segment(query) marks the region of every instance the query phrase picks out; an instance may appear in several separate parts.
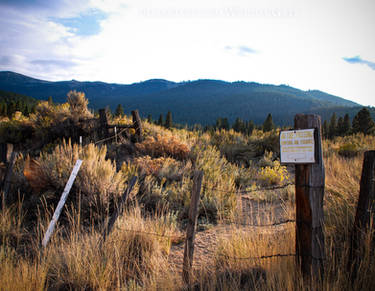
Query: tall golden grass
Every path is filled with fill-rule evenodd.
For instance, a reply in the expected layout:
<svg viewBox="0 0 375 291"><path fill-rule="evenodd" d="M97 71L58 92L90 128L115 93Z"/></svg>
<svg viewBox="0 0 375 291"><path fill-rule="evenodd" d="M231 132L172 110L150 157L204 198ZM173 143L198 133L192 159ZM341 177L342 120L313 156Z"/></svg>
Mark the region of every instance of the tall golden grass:
<svg viewBox="0 0 375 291"><path fill-rule="evenodd" d="M81 213L79 208L68 208L64 210L69 223L59 225L47 249L41 249L40 243L52 213L50 207L45 207L39 218L31 223L25 218L30 210L20 198L16 204L5 206L0 210L0 290L180 290L184 288L179 269L168 262L172 244L180 240L182 233L178 212L171 212L171 204L147 216L141 206L135 203L118 220L112 233L104 243L99 244L104 223L93 225L81 224ZM196 290L311 290L298 271L293 256L267 258L261 259L255 257L277 254L294 254L295 236L293 224L289 225L264 229L250 228L245 230L233 226L229 236L219 231L216 235L218 242L213 261L209 261L194 273ZM338 140L324 144L330 149L325 151L326 189L324 204L325 216L326 259L324 280L318 284L318 290L375 290L375 257L373 252L372 229L365 235L359 252L361 257L356 278L352 277L353 271L347 268L350 248L350 239L358 196L364 149L373 148L375 137L357 137L346 138L345 142L359 142L362 150L354 157L346 158L339 155L338 150L344 141ZM203 170L205 174L201 205L203 214L210 206L218 218L235 216L237 200L236 191L241 187L259 178L252 176L261 174L260 169L249 170L250 176L245 176L246 169L229 162L209 140L209 136L196 133L191 136L197 142L191 148L189 155L195 167ZM119 194L129 173L136 171L133 164L126 165L118 172L113 162L106 160L105 149L88 146L84 149L65 144L59 147L51 154L42 154L39 158L49 175L63 185L69 172L75 158L82 156L91 161L83 176L78 177L79 186L87 190L88 195L93 192L102 192L101 188L114 182L113 193ZM145 171L143 185L148 192L181 207L188 206L191 184L189 174L184 173L177 179L171 177L181 169L190 173L193 166L187 162L173 159L169 153L158 159L139 157L137 166ZM245 138L232 134L233 141ZM262 142L272 136L260 136ZM256 144L254 135L250 142ZM190 135L183 133L187 140ZM239 179L243 179L243 184L239 183Z"/></svg>

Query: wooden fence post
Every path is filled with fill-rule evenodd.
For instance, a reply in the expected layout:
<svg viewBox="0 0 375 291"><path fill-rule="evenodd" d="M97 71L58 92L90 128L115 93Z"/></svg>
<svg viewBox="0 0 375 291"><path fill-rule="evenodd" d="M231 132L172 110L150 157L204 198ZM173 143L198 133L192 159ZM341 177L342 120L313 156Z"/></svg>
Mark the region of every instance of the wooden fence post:
<svg viewBox="0 0 375 291"><path fill-rule="evenodd" d="M355 279L358 265L360 258L358 257L361 244L368 229L371 221L374 222L375 216L375 150L367 151L364 154L363 166L360 184L360 190L356 213L354 225L352 233L349 259L348 264L348 271L353 274L352 281Z"/></svg>
<svg viewBox="0 0 375 291"><path fill-rule="evenodd" d="M46 232L42 242L43 247L46 247L53 232L56 224L58 220L69 193L72 186L80 168L83 161L78 159L73 169L66 185L62 194L59 202L57 206L52 219Z"/></svg>
<svg viewBox="0 0 375 291"><path fill-rule="evenodd" d="M13 148L14 148L13 144L7 143L1 143L0 146L0 162L2 162L6 164L10 162L12 151L13 153Z"/></svg>
<svg viewBox="0 0 375 291"><path fill-rule="evenodd" d="M7 158L7 161L6 166L7 164L7 169L4 180L3 186L2 205L2 206L4 210L7 202L7 197L10 186L13 173L13 168L15 161L16 156L16 152L14 150L13 152L13 147L12 143L7 145L11 145L11 147L8 147L10 155L10 159L7 154L6 160Z"/></svg>
<svg viewBox="0 0 375 291"><path fill-rule="evenodd" d="M132 111L133 126L135 130L135 141L138 142L142 141L143 129L141 119L140 119L138 110L133 110L135 111Z"/></svg>
<svg viewBox="0 0 375 291"><path fill-rule="evenodd" d="M325 172L322 154L321 133L321 121L320 116L311 114L307 115L297 114L294 120L295 129L302 129L315 128L315 164L295 164L295 171L296 199L296 259L305 280L312 282L323 279L324 272L323 261L325 259L324 242L324 234L322 229L324 216L323 211L323 202L325 183ZM309 280L311 276L313 281Z"/></svg>
<svg viewBox="0 0 375 291"><path fill-rule="evenodd" d="M105 241L107 237L110 233L118 217L123 211L123 205L131 192L134 185L135 185L137 178L136 176L133 176L130 181L127 187L127 188L123 194L117 208L112 215L108 223L108 224L104 230L103 234L102 239L100 242L100 247L103 241Z"/></svg>
<svg viewBox="0 0 375 291"><path fill-rule="evenodd" d="M103 138L107 138L108 136L108 122L106 113L105 109L99 109L99 116L100 130L100 134Z"/></svg>
<svg viewBox="0 0 375 291"><path fill-rule="evenodd" d="M200 198L200 194L203 176L203 171L196 171L194 175L192 192L190 206L189 210L189 214L185 244L183 266L183 275L182 273L184 283L190 286L191 282L191 275L194 249L195 229L197 222L198 207Z"/></svg>

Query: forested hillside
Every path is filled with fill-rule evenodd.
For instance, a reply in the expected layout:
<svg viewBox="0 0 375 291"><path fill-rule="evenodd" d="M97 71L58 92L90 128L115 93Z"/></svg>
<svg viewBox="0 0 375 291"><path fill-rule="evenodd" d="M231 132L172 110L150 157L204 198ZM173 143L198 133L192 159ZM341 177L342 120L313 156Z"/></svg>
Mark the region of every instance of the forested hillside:
<svg viewBox="0 0 375 291"><path fill-rule="evenodd" d="M0 90L0 116L7 116L11 117L16 111L20 111L21 112L25 115L27 115L35 110L35 107L39 101L35 99L24 95L23 95L11 92L4 91Z"/></svg>
<svg viewBox="0 0 375 291"><path fill-rule="evenodd" d="M131 110L138 109L143 117L151 116L155 120L162 114L172 111L176 123L192 125L198 123L204 125L213 124L218 117L226 117L232 124L237 117L246 120L251 120L256 124L262 124L267 114L271 113L276 124L283 125L292 125L293 114L307 112L321 113L326 111L328 115L333 113L333 107L340 107L344 114L348 108L360 105L351 101L316 90L305 91L284 85L261 84L252 82L228 82L216 80L200 80L177 83L160 79L155 79L129 85L111 84L100 82L84 82L74 81L50 82L31 78L11 72L0 72L0 89L6 90L23 94L39 99L46 99L52 95L54 102L64 102L68 91L75 90L84 92L89 100L91 108L98 109L108 106L113 110L120 104L124 105L125 113L130 113ZM358 112L358 107L354 110L347 110Z"/></svg>

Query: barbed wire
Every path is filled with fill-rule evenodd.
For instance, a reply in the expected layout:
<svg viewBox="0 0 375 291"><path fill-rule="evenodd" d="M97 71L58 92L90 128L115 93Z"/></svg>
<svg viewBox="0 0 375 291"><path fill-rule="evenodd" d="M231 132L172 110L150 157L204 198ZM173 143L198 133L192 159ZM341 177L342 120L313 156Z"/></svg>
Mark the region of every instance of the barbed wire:
<svg viewBox="0 0 375 291"><path fill-rule="evenodd" d="M146 234L149 235L161 237L171 239L175 239L180 237L177 235L173 235L175 236L161 234L153 232L141 231L139 230L129 229L118 227L119 230L131 232L136 233Z"/></svg>
<svg viewBox="0 0 375 291"><path fill-rule="evenodd" d="M228 225L229 224L232 224L244 226L259 227L268 227L277 226L290 223L294 223L297 221L294 219L288 219L286 220L285 220L273 223L265 224L256 224L244 223L233 221L229 221Z"/></svg>
<svg viewBox="0 0 375 291"><path fill-rule="evenodd" d="M265 191L269 191L273 190L282 189L292 185L296 185L293 183L285 183L287 184L275 186L269 187L258 188L249 190L245 190L231 191L224 190L212 188L205 186L203 186L203 190L208 190L212 191L228 193L229 194L245 194L253 192Z"/></svg>
<svg viewBox="0 0 375 291"><path fill-rule="evenodd" d="M227 259L238 260L249 260L262 259L266 259L276 257L294 257L297 255L294 253L289 253L285 254L276 254L259 256L245 257L235 257L222 254L216 254L220 257L223 257Z"/></svg>
<svg viewBox="0 0 375 291"><path fill-rule="evenodd" d="M118 135L119 135L130 128L132 128L134 127L130 127L128 128L124 128L120 131L112 136L111 136L107 138L102 139L98 141L94 142L94 144L96 144L110 140L114 138ZM133 129L135 129L135 130L139 129L139 127Z"/></svg>

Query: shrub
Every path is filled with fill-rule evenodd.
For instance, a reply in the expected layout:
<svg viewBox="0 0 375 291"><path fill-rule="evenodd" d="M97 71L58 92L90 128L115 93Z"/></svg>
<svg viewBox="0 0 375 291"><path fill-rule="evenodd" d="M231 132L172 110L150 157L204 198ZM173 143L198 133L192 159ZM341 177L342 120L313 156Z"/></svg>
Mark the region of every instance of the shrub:
<svg viewBox="0 0 375 291"><path fill-rule="evenodd" d="M259 180L265 185L276 185L284 183L282 182L289 179L289 175L287 170L285 166L280 165L280 161L274 161L272 166L268 166L261 168L259 176Z"/></svg>
<svg viewBox="0 0 375 291"><path fill-rule="evenodd" d="M69 104L70 108L70 112L73 119L73 120L78 121L79 118L87 118L92 117L92 115L89 111L87 107L88 103L89 103L88 99L85 98L85 94L82 92L78 92L74 90L67 93L67 103Z"/></svg>
<svg viewBox="0 0 375 291"><path fill-rule="evenodd" d="M45 128L61 123L70 117L69 105L66 103L59 105L55 105L57 106L51 104L47 101L42 101L37 105L35 114L30 114L30 120L34 123L37 128Z"/></svg>
<svg viewBox="0 0 375 291"><path fill-rule="evenodd" d="M106 146L100 148L92 144L82 147L76 144L72 145L70 141L68 143L64 142L60 145L56 147L52 153L41 153L39 157L33 163L33 167L30 168L28 174L26 166L25 175L34 188L34 192L48 189L55 192L55 200L59 199L62 190L65 186L74 165L77 159L82 159L83 162L76 179L74 183L74 188L76 189L76 193L80 193L82 209L88 210L93 206L97 207L108 203L121 194L124 188L125 178L122 171L117 172L115 163L106 159Z"/></svg>
<svg viewBox="0 0 375 291"><path fill-rule="evenodd" d="M152 157L165 157L169 156L181 160L183 160L187 158L190 151L187 145L182 143L176 138L172 136L171 137L165 136L157 135L157 137L155 138L151 136L147 137L143 142L136 144L137 149L144 154L149 155Z"/></svg>
<svg viewBox="0 0 375 291"><path fill-rule="evenodd" d="M347 157L354 157L358 155L360 153L360 149L358 145L354 143L345 143L339 147L338 153L340 156Z"/></svg>
<svg viewBox="0 0 375 291"><path fill-rule="evenodd" d="M203 147L203 148L198 144L193 150L194 163L196 168L204 171L204 177L201 198L202 202L200 212L203 214L208 214L212 217L221 219L225 218L229 218L233 216L235 211L237 198L236 197L236 189L235 185L236 173L236 167L228 162L225 158L220 156L220 152L211 146ZM210 210L210 214L206 211Z"/></svg>
<svg viewBox="0 0 375 291"><path fill-rule="evenodd" d="M180 181L185 173L188 175L191 169L191 163L189 160L186 164L180 161L167 157L162 157L153 159L149 156L142 157L134 158L133 163L139 168L141 176L144 175L152 175L160 179L165 178L170 181Z"/></svg>

